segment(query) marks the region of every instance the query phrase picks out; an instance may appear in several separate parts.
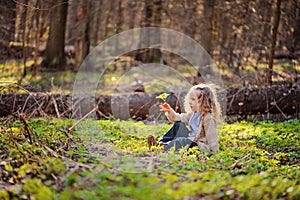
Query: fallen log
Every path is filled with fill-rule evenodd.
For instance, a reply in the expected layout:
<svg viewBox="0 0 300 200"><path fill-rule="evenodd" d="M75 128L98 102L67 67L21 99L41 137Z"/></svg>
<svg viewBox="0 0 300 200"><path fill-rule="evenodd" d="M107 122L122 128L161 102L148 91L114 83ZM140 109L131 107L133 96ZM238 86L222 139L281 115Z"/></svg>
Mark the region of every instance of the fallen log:
<svg viewBox="0 0 300 200"><path fill-rule="evenodd" d="M161 93L151 93L135 92L137 93L106 95L98 95L94 96L54 94L48 93L10 93L0 94L0 117L4 117L16 113L24 114L27 118L38 117L43 117L48 116L61 118L80 118L98 105L98 109L94 118L98 119L114 115L115 118L125 119L132 118L139 120L146 119L155 119L162 114L159 109L160 100L155 97ZM230 115L257 115L270 113L271 114L281 114L287 119L291 115L300 114L300 86L296 85L291 87L281 86L277 86L258 88L254 87L232 88L226 89L226 97L220 103L226 106L223 114ZM172 93L168 98L167 101L177 112L181 112L183 107L182 104L185 93L177 94Z"/></svg>
<svg viewBox="0 0 300 200"><path fill-rule="evenodd" d="M159 104L163 102L155 97L162 93L146 93L136 92L134 93L125 94L105 95L96 95L96 97L90 97L78 99L77 101L76 96L74 102L79 102L78 105L80 106L75 106L73 117L80 118L97 104L98 104L99 109L96 113L96 117L97 119L110 116L121 119L127 119L132 118L138 120L149 118L153 119L157 117L161 114ZM181 112L181 108L178 100L176 96L171 92L166 101L171 105L171 107L178 112Z"/></svg>
<svg viewBox="0 0 300 200"><path fill-rule="evenodd" d="M0 94L0 117L4 117L13 114L22 114L29 118L36 117L46 117L48 116L62 118L80 118L86 114L98 104L99 109L96 112L95 118L99 119L104 117L108 117L112 115L117 118L124 119L133 118L139 120L160 115L159 105L162 101L155 97L162 93L143 93L137 92L137 93L110 95L98 95L94 96L82 95L69 95L45 93L10 93ZM182 112L176 96L174 94L170 94L166 101L178 112Z"/></svg>
<svg viewBox="0 0 300 200"><path fill-rule="evenodd" d="M266 87L258 88L254 87L236 88L231 88L227 89L227 106L226 115L257 115L270 113L271 114L281 114L286 116L300 113L300 87L296 85L292 86L293 87L279 86Z"/></svg>

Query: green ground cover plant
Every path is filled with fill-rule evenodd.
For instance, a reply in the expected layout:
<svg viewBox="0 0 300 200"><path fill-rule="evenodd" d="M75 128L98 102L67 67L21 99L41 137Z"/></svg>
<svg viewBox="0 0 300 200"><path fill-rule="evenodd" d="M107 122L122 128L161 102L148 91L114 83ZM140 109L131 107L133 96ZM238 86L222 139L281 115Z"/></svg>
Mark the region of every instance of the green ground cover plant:
<svg viewBox="0 0 300 200"><path fill-rule="evenodd" d="M220 151L212 155L202 153L196 150L190 156L184 148L178 152L165 152L159 147L148 150L146 139L148 134L153 134L158 138L169 128L171 124L146 125L141 122L113 120L115 119L97 121L88 119L79 124L71 135L71 146L68 146L68 128L76 121L56 119L41 118L24 121L16 119L2 119L0 127L0 199L197 199L201 198L218 199L300 199L300 183L299 162L300 148L299 144L300 134L300 121L294 120L279 123L265 122L238 122L231 124L223 123L219 128Z"/></svg>

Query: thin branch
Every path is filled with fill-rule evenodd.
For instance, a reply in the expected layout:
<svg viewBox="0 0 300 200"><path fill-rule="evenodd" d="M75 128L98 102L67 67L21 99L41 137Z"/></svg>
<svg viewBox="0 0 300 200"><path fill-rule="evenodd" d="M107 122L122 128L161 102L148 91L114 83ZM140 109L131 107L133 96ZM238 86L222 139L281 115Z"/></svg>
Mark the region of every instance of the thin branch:
<svg viewBox="0 0 300 200"><path fill-rule="evenodd" d="M249 153L247 154L240 159L235 162L235 163L231 165L231 169L239 168L242 167L241 161L242 161L249 157L250 156L252 155Z"/></svg>
<svg viewBox="0 0 300 200"><path fill-rule="evenodd" d="M15 3L20 5L26 7L36 10L43 11L47 11L54 8L64 4L68 4L68 1L67 1L60 3L57 4L51 7L42 9L43 8L39 8L32 6L31 6L27 4L22 3L16 0L13 0Z"/></svg>
<svg viewBox="0 0 300 200"><path fill-rule="evenodd" d="M58 118L60 118L60 114L58 108L55 98L54 98L52 94L51 98L54 104L54 107Z"/></svg>
<svg viewBox="0 0 300 200"><path fill-rule="evenodd" d="M44 100L41 105L40 103L39 105L39 102L31 92L25 88L17 84L15 84L17 87L25 91L32 97L33 97L33 99L35 102L39 107L38 106L39 111L44 115L42 116L47 116L47 114L41 110L40 110L43 104L44 104ZM35 111L28 117L30 118Z"/></svg>
<svg viewBox="0 0 300 200"><path fill-rule="evenodd" d="M30 139L31 140L32 140L31 137L32 135L35 141L37 145L38 143L38 146L42 146L41 145L38 139L34 133L30 126L26 121L23 115L21 114L19 114L18 117L20 120L21 121L22 121L25 126L25 130L26 129ZM31 144L34 144L32 141L31 142Z"/></svg>
<svg viewBox="0 0 300 200"><path fill-rule="evenodd" d="M278 103L274 100L273 102L275 106L280 112L284 117L286 120L288 118L283 112L277 104Z"/></svg>
<svg viewBox="0 0 300 200"><path fill-rule="evenodd" d="M22 114L24 112L25 108L30 97L30 95L28 95L26 99L22 109L21 112Z"/></svg>
<svg viewBox="0 0 300 200"><path fill-rule="evenodd" d="M97 110L96 113L100 116L107 118L109 117L103 113L99 110Z"/></svg>
<svg viewBox="0 0 300 200"><path fill-rule="evenodd" d="M88 113L75 123L74 122L73 126L68 129L68 148L70 145L70 135L75 127L82 121L88 117L89 115L98 110L98 105L94 108Z"/></svg>

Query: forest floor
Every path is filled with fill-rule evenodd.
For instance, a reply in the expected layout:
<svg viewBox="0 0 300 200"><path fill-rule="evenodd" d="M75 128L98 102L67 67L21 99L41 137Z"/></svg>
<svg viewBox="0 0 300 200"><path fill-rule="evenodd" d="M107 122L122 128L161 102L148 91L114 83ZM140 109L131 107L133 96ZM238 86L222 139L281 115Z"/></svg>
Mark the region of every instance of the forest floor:
<svg viewBox="0 0 300 200"><path fill-rule="evenodd" d="M78 124L69 136L69 129L76 121L72 119L38 118L22 120L22 116L9 116L0 120L0 199L134 199L184 199L191 200L203 198L208 199L300 199L300 148L299 144L300 136L300 125L299 120L291 120L278 123L262 121L252 122L241 121L230 124L224 122L218 127L220 150L214 154L201 153L195 149L190 156L185 148L177 152L164 152L161 147L154 147L149 151L146 139L149 134L154 134L157 139L172 126L166 122L149 125L131 120L122 121L111 118L100 120L87 119ZM40 72L35 78L30 71L19 85L19 81L22 73L22 64L15 62L9 64L0 64L1 75L0 93L38 91L57 93L72 93L76 73L68 71L60 72ZM262 65L259 71L251 67L246 67L237 74L234 70L221 70L225 86L241 87L250 84L254 86L262 86L260 80L264 80L264 69ZM274 69L278 75L274 76L274 81L284 83L294 83L299 74L300 68L291 64L278 62ZM106 93L111 93L117 85L117 77L125 73L119 70L114 73L103 74L101 85L101 90ZM150 85L145 84L146 91L152 91ZM193 72L183 75L187 77L196 75ZM179 68L184 72L189 71L184 68ZM155 87L160 90L166 89L162 87ZM71 142L68 146L69 138Z"/></svg>
<svg viewBox="0 0 300 200"><path fill-rule="evenodd" d="M222 198L231 199L300 199L300 149L299 142L300 136L299 121L287 121L282 123L260 122L253 123L247 122L237 122L233 124L223 123L219 128L220 150L214 154L207 154L194 150L190 156L184 148L178 152L171 151L167 153L157 146L148 151L146 138L150 132L158 138L171 126L167 123L159 125L146 125L141 122L112 120L86 120L77 126L71 135L71 144L68 148L68 129L74 121L44 118L22 121L11 118L1 120L0 151L1 158L0 167L0 199L166 199L218 199Z"/></svg>

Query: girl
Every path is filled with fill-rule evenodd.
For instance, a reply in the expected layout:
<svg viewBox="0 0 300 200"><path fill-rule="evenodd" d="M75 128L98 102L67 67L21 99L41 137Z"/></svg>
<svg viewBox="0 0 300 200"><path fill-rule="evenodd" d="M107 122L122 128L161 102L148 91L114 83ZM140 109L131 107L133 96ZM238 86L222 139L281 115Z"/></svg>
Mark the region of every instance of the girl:
<svg viewBox="0 0 300 200"><path fill-rule="evenodd" d="M148 137L148 141L149 149L154 145L164 145L164 149L167 151L175 145L175 151L185 146L189 145L189 148L195 146L199 146L200 150L205 151L215 152L219 149L218 139L218 135L216 129L217 123L220 119L221 116L220 111L220 106L217 100L214 89L209 85L204 84L200 84L192 87L191 88L186 96L184 105L186 113L179 114L174 111L169 105L166 107L162 107L161 111L165 111L165 114L169 121L174 122L172 128L163 136L161 140L157 143L155 138L152 134ZM185 126L188 125L189 129Z"/></svg>

